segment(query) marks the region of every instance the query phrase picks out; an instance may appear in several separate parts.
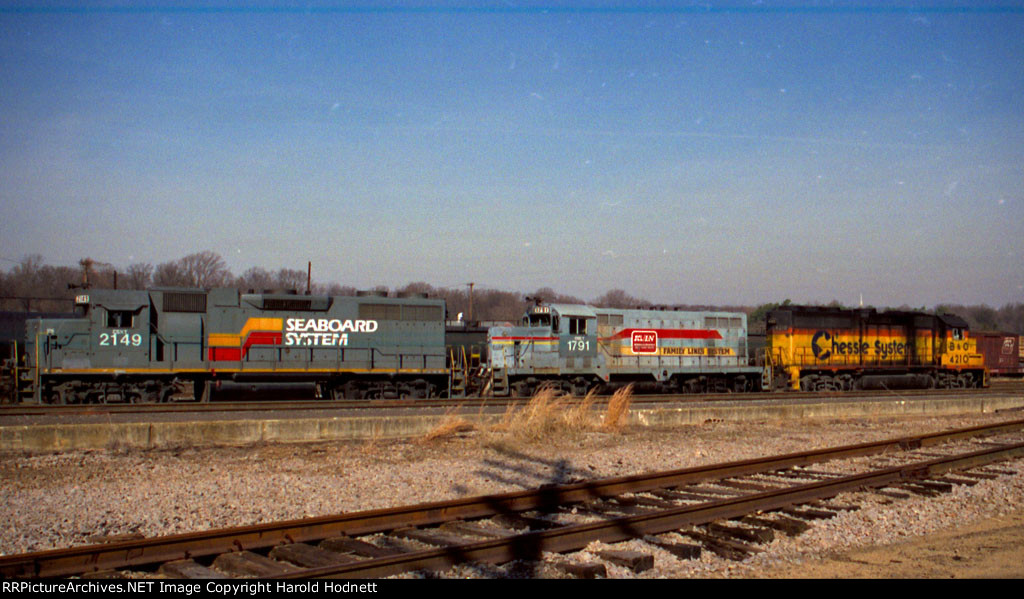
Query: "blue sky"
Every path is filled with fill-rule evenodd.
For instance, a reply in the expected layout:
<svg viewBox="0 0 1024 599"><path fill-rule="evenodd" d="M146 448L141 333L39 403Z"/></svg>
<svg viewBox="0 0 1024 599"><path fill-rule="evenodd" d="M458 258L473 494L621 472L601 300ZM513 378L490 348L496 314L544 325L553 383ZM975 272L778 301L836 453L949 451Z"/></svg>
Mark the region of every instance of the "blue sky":
<svg viewBox="0 0 1024 599"><path fill-rule="evenodd" d="M753 304L784 299L924 305L946 302L1000 304L1024 301L1024 3L732 2L649 4L611 2L575 3L266 3L253 10L240 3L77 4L0 2L0 257L10 261L38 252L51 264L73 264L84 255L116 265L164 261L209 248L221 254L237 275L250 266L303 268L311 259L316 279L363 287L423 282L529 291L545 286L590 299L614 287L663 303Z"/></svg>

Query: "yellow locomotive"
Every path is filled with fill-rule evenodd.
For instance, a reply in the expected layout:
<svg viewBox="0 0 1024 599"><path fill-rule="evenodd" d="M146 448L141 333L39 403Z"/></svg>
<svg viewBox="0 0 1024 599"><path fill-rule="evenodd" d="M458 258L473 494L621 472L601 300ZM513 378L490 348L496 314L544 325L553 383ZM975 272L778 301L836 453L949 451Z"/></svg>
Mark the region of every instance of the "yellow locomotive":
<svg viewBox="0 0 1024 599"><path fill-rule="evenodd" d="M975 341L969 337L969 326L963 319L951 314L934 315L920 312L797 306L784 306L768 313L766 323L766 340L764 374L766 388L814 391L883 388L968 388L988 386L988 374Z"/></svg>

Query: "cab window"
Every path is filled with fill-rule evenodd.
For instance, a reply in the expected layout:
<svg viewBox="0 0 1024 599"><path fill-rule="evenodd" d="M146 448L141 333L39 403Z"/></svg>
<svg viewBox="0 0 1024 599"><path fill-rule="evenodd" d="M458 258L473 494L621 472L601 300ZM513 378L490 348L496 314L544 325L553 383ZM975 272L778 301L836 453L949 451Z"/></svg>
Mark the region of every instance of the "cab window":
<svg viewBox="0 0 1024 599"><path fill-rule="evenodd" d="M107 313L107 321L106 326L112 328L132 328L133 324L134 312L130 311L108 310Z"/></svg>
<svg viewBox="0 0 1024 599"><path fill-rule="evenodd" d="M548 314L531 314L526 317L526 325L537 327L548 327L551 323L551 316Z"/></svg>

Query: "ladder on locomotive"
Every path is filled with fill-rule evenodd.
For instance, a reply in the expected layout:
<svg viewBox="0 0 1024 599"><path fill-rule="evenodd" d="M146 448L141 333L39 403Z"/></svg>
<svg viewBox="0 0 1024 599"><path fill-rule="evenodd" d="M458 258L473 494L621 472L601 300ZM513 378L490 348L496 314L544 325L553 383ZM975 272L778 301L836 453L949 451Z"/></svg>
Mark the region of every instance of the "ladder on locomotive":
<svg viewBox="0 0 1024 599"><path fill-rule="evenodd" d="M508 384L507 374L502 369L502 376L496 378L490 368L483 360L483 354L479 346L471 346L468 352L465 346L449 347L448 363L450 376L449 387L449 397L466 397L471 395L484 396L498 394L496 386L503 386L500 394L507 394Z"/></svg>

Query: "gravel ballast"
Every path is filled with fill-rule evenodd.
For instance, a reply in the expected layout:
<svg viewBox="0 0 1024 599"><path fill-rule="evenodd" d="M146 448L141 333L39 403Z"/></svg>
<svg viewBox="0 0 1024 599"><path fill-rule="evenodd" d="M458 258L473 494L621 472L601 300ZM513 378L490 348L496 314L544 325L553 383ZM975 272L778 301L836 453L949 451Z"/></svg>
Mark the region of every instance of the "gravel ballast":
<svg viewBox="0 0 1024 599"><path fill-rule="evenodd" d="M104 536L139 534L147 537L356 511L531 488L544 484L695 466L1011 420L1005 415L986 416L774 423L717 423L666 430L626 430L618 432L572 432L529 442L493 432L477 432L428 442L406 441L350 442L192 449L78 451L54 454L5 454L0 457L3 499L0 516L8 524L0 530L0 553L9 554L86 544ZM727 561L707 551L697 560L682 561L640 539L608 546L598 543L561 560L596 561L598 551L609 549L640 551L655 555L654 567L639 574L606 562L609 577L760 577L848 547L887 544L1018 511L1024 497L1024 465L1017 462L1000 467L1017 472L933 498L913 497L885 504L885 498L856 497L860 510L840 513L835 519L814 522L810 531L794 538L779 534L763 551L742 562ZM464 566L450 573L462 577L506 575L518 569ZM564 573L545 564L528 575L559 577Z"/></svg>

